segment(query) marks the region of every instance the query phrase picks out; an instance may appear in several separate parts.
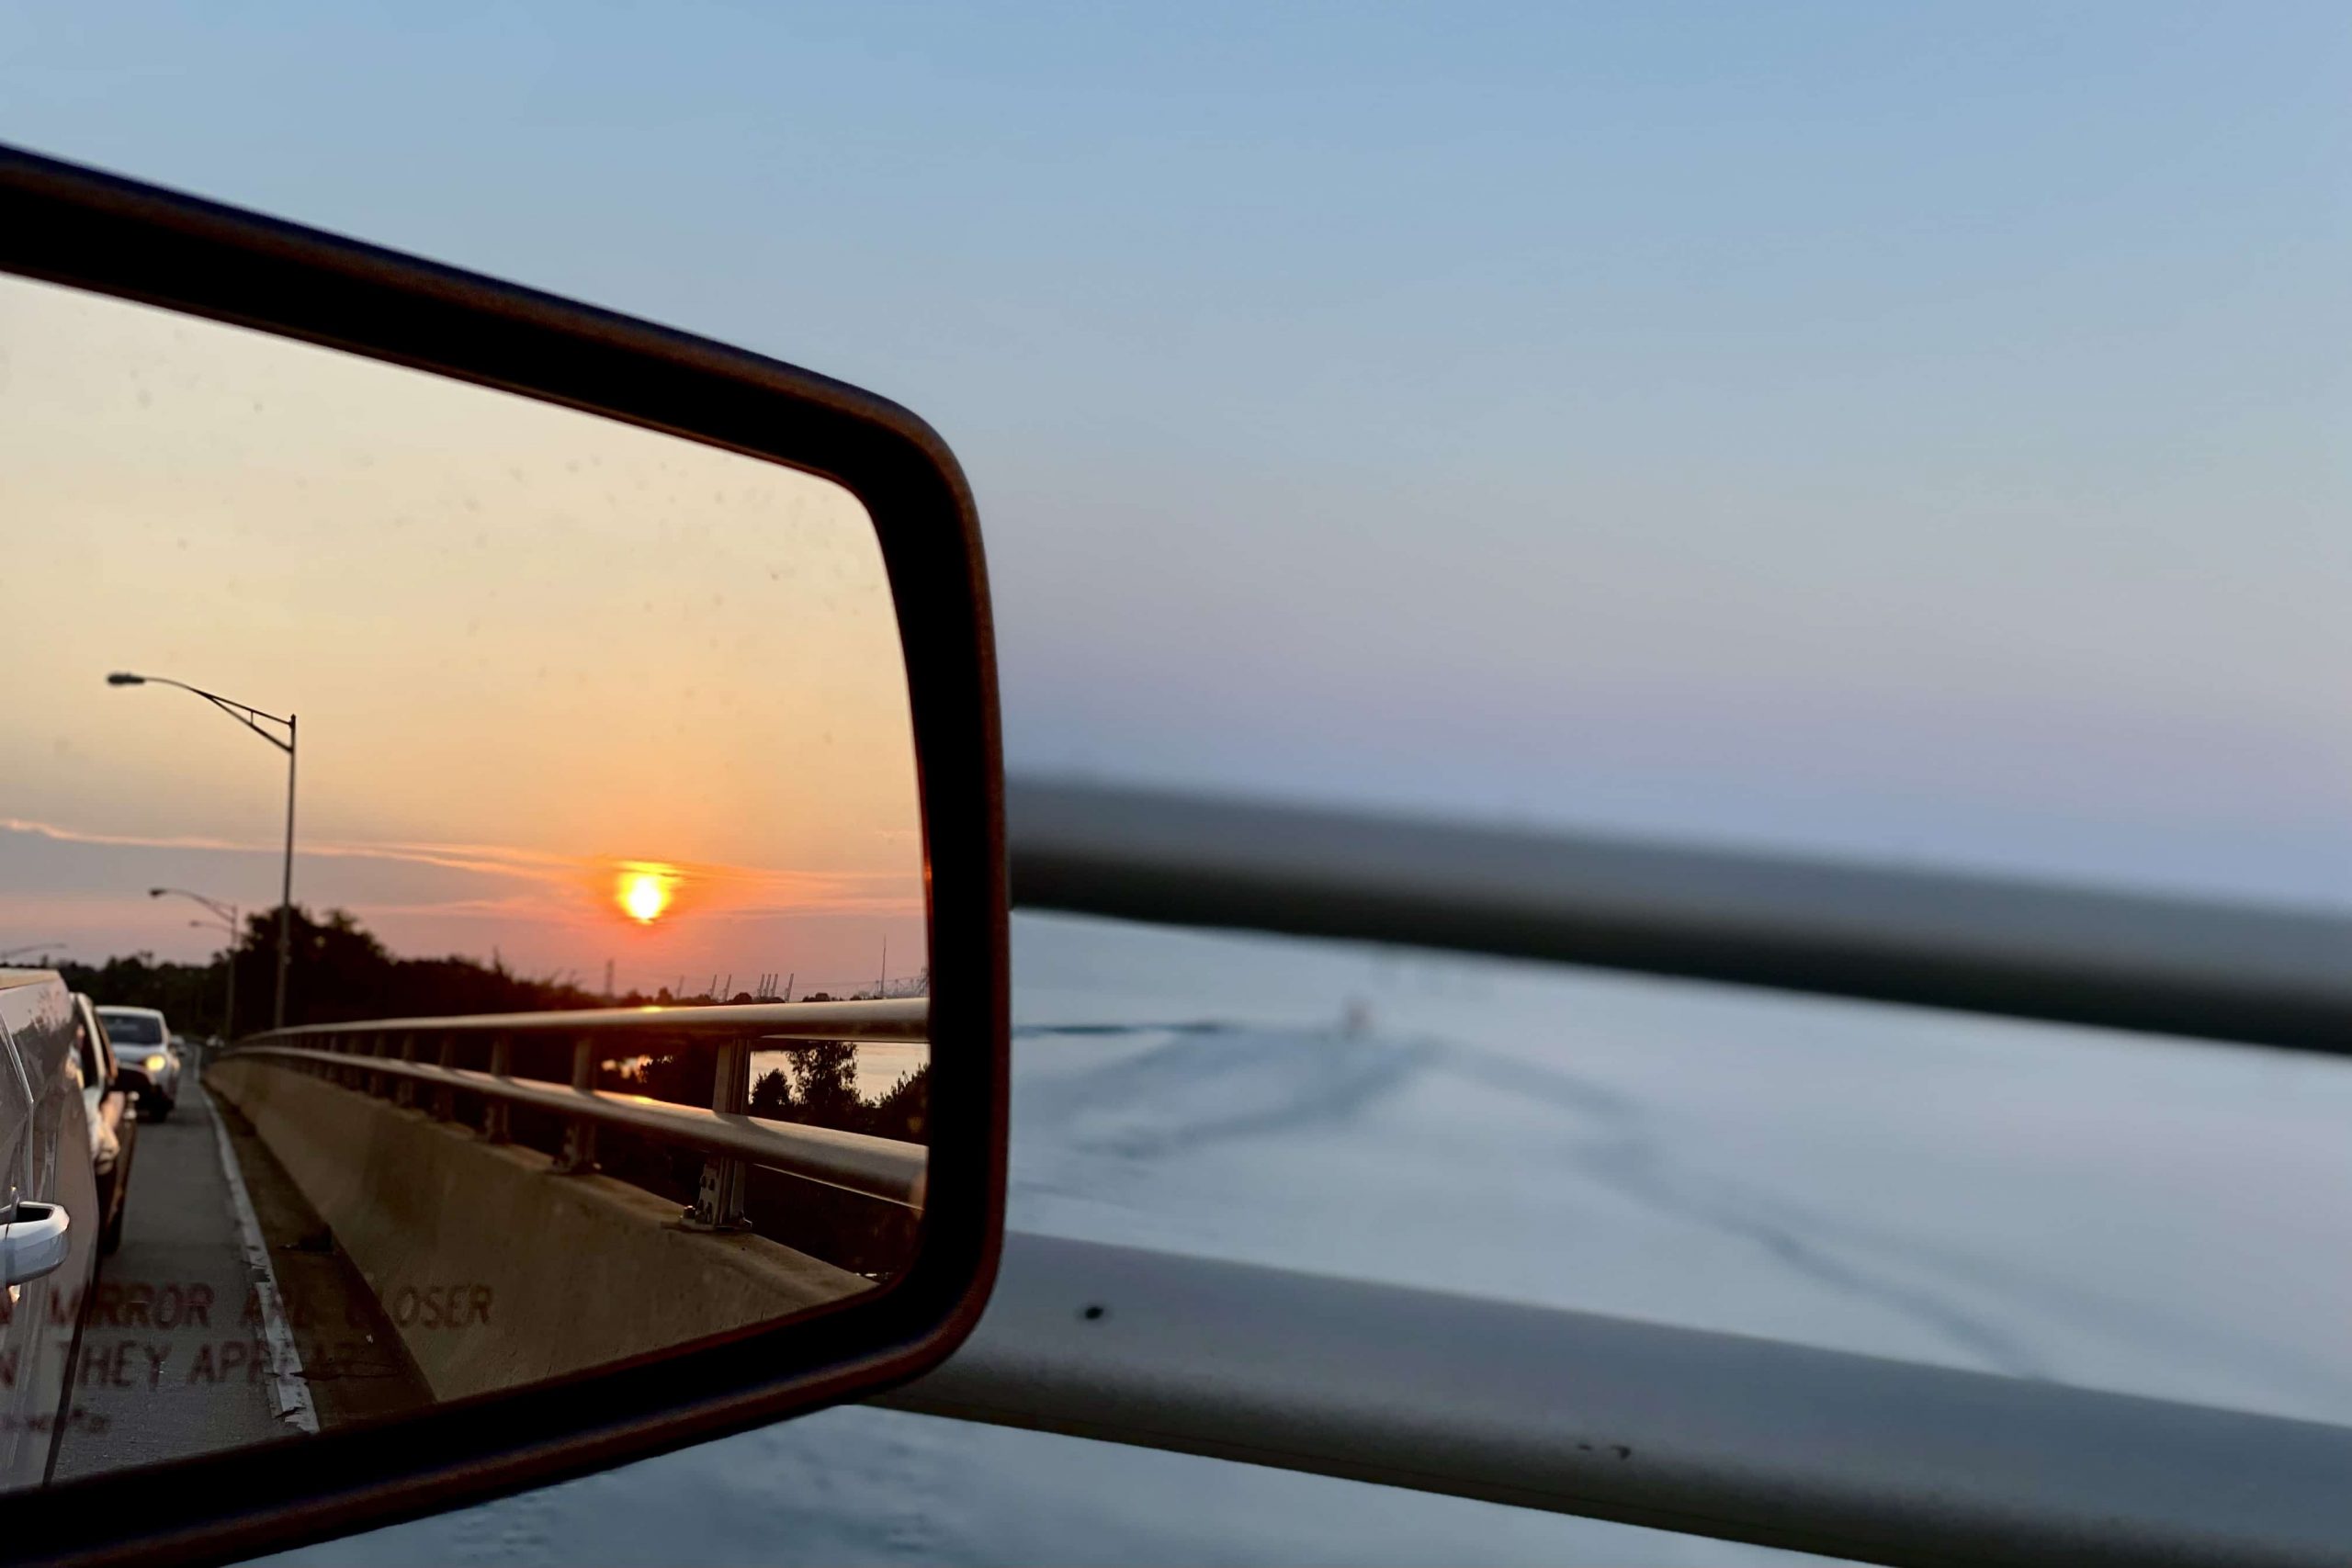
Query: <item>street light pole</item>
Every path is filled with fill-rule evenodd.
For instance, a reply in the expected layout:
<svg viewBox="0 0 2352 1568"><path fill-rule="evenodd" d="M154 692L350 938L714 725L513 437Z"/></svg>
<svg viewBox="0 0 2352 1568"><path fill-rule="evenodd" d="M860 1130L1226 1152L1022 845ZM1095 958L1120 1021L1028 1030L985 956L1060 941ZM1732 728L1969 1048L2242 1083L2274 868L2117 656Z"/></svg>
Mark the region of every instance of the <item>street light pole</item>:
<svg viewBox="0 0 2352 1568"><path fill-rule="evenodd" d="M287 739L284 747L288 763L288 779L285 851L282 868L281 898L273 1020L273 1029L284 1029L286 1021L288 981L290 964L291 876L294 857L297 750L296 716L290 714L286 717Z"/></svg>
<svg viewBox="0 0 2352 1568"><path fill-rule="evenodd" d="M288 767L287 827L279 912L278 948L273 1027L282 1029L286 1021L287 992L291 953L291 876L294 852L297 725L295 716L277 716L174 679L119 671L107 675L109 686L134 686L151 683L168 685L191 693L222 710L286 754ZM262 727L266 724L284 727L284 739Z"/></svg>
<svg viewBox="0 0 2352 1568"><path fill-rule="evenodd" d="M234 904L225 904L203 895L181 888L154 887L150 889L150 897L175 895L191 899L203 906L223 923L228 933L228 945L224 961L227 976L222 1037L224 1043L234 1040L234 1010L236 990L235 960L242 938L241 910ZM204 922L192 920L189 924L201 928Z"/></svg>

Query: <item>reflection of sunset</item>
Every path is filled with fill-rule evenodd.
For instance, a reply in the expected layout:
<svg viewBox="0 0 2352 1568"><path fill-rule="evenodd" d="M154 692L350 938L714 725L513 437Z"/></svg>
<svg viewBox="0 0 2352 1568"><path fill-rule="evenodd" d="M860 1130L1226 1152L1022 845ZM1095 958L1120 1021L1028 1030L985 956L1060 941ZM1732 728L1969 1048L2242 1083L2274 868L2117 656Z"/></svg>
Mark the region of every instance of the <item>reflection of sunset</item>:
<svg viewBox="0 0 2352 1568"><path fill-rule="evenodd" d="M0 790L0 942L53 937L96 954L163 943L201 963L212 950L144 896L152 885L217 888L257 906L282 874L283 828L254 737L219 716L106 694L95 671L170 657L168 671L303 714L297 903L347 910L396 953L480 955L527 974L610 980L615 995L799 973L803 989L853 990L888 951L910 974L924 961L922 849L903 657L881 549L863 505L838 484L741 455L558 407L19 279L0 277L10 387L40 385L0 428L0 542L70 538L59 570L107 582L112 615L95 621L65 602L10 609L11 700L0 708L0 756L41 761L9 771ZM266 542L269 580L229 615L247 536ZM126 389L151 383L166 405L145 410ZM188 558L153 536L166 514Z"/></svg>
<svg viewBox="0 0 2352 1568"><path fill-rule="evenodd" d="M672 900L675 876L657 871L643 869L629 869L622 872L616 879L616 897L624 911L641 924L650 924L667 909Z"/></svg>

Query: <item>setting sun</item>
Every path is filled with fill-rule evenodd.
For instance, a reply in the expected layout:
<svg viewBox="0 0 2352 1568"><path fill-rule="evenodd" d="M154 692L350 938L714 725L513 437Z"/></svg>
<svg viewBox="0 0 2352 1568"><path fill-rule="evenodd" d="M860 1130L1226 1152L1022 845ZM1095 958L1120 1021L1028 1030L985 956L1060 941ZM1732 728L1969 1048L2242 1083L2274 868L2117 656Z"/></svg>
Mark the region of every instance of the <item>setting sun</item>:
<svg viewBox="0 0 2352 1568"><path fill-rule="evenodd" d="M644 871L628 871L621 874L616 884L616 899L625 912L640 923L650 924L665 911L672 900L671 879L658 873Z"/></svg>

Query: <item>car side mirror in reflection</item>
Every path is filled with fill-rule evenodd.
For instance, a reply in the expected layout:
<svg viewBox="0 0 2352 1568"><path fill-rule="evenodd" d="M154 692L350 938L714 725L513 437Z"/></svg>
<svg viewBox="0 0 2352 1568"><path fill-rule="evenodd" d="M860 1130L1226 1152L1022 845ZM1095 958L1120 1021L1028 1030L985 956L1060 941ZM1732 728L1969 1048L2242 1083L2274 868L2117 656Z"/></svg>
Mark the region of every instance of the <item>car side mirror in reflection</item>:
<svg viewBox="0 0 2352 1568"><path fill-rule="evenodd" d="M1001 1239L1007 1038L1001 785L985 586L970 496L939 438L894 404L773 361L424 263L24 154L0 152L0 536L14 584L0 831L39 839L39 883L101 963L0 969L0 1141L32 1176L6 1238L9 1307L0 1314L0 1554L62 1560L238 1555L584 1469L872 1392L934 1366L978 1318ZM91 1037L117 1064L101 1089Z"/></svg>

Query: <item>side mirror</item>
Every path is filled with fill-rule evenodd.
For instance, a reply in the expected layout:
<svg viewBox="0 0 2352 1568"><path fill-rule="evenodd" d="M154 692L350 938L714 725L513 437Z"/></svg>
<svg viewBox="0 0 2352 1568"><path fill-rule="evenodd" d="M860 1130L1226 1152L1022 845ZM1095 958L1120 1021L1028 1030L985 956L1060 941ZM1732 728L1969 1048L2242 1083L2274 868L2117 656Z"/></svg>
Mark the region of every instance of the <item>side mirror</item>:
<svg viewBox="0 0 2352 1568"><path fill-rule="evenodd" d="M0 549L14 581L1 817L58 825L44 884L118 952L164 951L181 988L96 1000L235 1043L186 1055L119 1041L120 1085L173 1110L94 1178L81 1105L0 1107L0 1145L50 1137L58 1190L25 1194L57 1221L0 1331L0 1468L11 1554L63 1561L239 1556L600 1467L880 1390L940 1362L978 1317L1001 1242L1008 1042L1001 774L992 656L977 518L955 459L928 426L883 399L760 356L378 249L0 149ZM7 1000L21 1083L56 1083L72 1041L62 981L29 976ZM144 892L168 886L227 915L201 940Z"/></svg>

